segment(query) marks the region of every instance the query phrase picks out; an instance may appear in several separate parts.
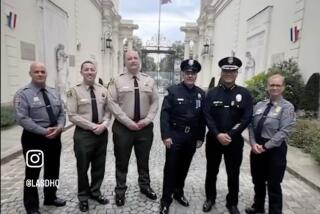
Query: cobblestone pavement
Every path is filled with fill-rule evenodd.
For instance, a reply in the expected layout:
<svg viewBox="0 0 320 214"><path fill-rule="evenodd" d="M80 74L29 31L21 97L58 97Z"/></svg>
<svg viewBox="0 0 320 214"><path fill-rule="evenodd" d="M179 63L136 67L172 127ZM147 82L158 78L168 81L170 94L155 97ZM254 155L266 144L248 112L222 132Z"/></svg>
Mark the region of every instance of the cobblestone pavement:
<svg viewBox="0 0 320 214"><path fill-rule="evenodd" d="M158 193L158 198L155 202L150 200L140 193L137 183L137 170L135 158L133 152L131 159L129 169L127 182L128 186L126 203L125 206L118 208L115 204L114 198L115 174L115 168L113 150L113 143L109 137L105 177L101 191L110 199L110 203L106 205L101 205L93 201L89 201L90 208L89 213L106 213L110 214L119 213L127 214L142 213L158 213L159 205L159 198L161 194L162 187L163 169L165 157L165 150L160 139L158 117L154 127L155 137L150 157L150 173L153 189ZM40 197L40 212L61 214L70 213L81 213L78 209L78 202L76 194L77 190L77 180L76 163L73 150L73 142L72 138L73 132L73 128L63 133L63 143L61 160L60 179L60 188L57 195L67 200L67 206L59 208L42 205L43 197L42 190L39 189ZM25 213L22 198L22 190L24 174L24 164L23 157L20 156L6 164L1 165L1 213ZM284 205L284 214L316 214L320 213L320 193L293 176L287 172L283 183ZM202 213L202 205L205 198L204 191L204 185L206 162L205 158L204 145L196 153L192 162L186 182L185 191L185 195L190 201L190 208L183 207L174 201L170 208L170 214ZM253 197L253 187L251 181L249 161L249 146L246 145L244 151L244 157L241 169L239 207L242 214L246 206L251 204ZM210 213L228 213L225 207L225 198L227 191L226 174L222 163L217 185L218 193L216 204Z"/></svg>

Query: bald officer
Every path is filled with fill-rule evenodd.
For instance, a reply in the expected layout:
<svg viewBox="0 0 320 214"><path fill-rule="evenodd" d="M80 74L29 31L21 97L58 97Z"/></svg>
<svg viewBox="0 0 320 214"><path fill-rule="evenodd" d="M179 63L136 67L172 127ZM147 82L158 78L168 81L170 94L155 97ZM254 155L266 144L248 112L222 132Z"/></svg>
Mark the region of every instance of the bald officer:
<svg viewBox="0 0 320 214"><path fill-rule="evenodd" d="M252 99L248 90L234 83L237 77L238 71L242 64L241 60L232 56L221 59L218 64L221 69L221 76L219 86L209 90L205 102L204 113L209 131L206 140L206 147L207 169L205 185L206 199L203 205L203 212L209 212L215 203L217 193L216 186L217 177L222 157L223 154L228 178L228 193L226 199L226 206L231 214L239 214L237 206L238 202L239 184L239 176L244 143L241 133L250 124L253 108Z"/></svg>
<svg viewBox="0 0 320 214"><path fill-rule="evenodd" d="M102 195L100 188L104 177L108 132L107 128L110 122L111 114L107 107L108 103L107 96L107 89L101 85L94 82L97 74L96 67L92 61L86 61L81 64L81 74L83 78L82 82L71 89L67 94L68 112L69 120L77 126L74 133L74 150L77 161L78 183L78 191L79 207L80 211L85 212L89 210L88 198L95 200L101 204L106 204L110 201ZM87 173L90 163L91 165L91 183L90 185Z"/></svg>
<svg viewBox="0 0 320 214"><path fill-rule="evenodd" d="M268 77L267 90L269 95L269 99L257 103L254 108L253 116L253 120L249 128L249 132L251 148L250 160L252 180L254 185L255 196L253 205L245 209L245 212L249 214L261 213L265 213L265 208L266 186L268 190L269 208L269 214L282 214L282 194L281 183L285 173L287 148L286 141L295 123L295 117L294 106L288 101L283 98L282 95L285 89L285 78L279 74L275 74Z"/></svg>
<svg viewBox="0 0 320 214"><path fill-rule="evenodd" d="M24 205L28 214L34 214L39 213L39 199L36 184L43 163L44 166L44 181L53 185L44 187L44 205L64 206L66 202L56 196L59 174L61 147L61 133L66 121L63 105L59 94L55 89L46 85L47 72L44 64L40 62L33 62L30 66L29 74L31 78L31 82L24 87L18 90L14 98L15 116L17 123L23 127L23 131L21 140L24 157L26 162L24 186L24 195L23 197Z"/></svg>
<svg viewBox="0 0 320 214"><path fill-rule="evenodd" d="M169 207L172 202L172 197L182 205L188 207L189 203L183 192L186 177L196 148L201 146L204 140L205 132L205 123L203 115L203 108L205 93L203 90L195 85L197 74L201 69L200 63L195 60L190 59L182 61L180 67L182 72L183 82L168 88L168 93L165 97L162 106L160 120L161 134L162 140L166 148L166 160L164 169L163 190L160 207L160 214L167 214L169 211Z"/></svg>
<svg viewBox="0 0 320 214"><path fill-rule="evenodd" d="M140 72L141 66L141 61L137 51L128 51L125 56L125 64L127 68L127 72L122 74L114 81L109 84L108 92L109 100L109 107L115 118L112 129L113 133L114 149L116 164L116 177L115 198L117 206L123 206L125 202L126 181L129 160L133 146L137 160L138 170L139 176L138 180L141 193L145 194L149 199L155 200L157 197L150 185L149 166L149 156L153 138L153 121L158 109L158 94L155 82L150 76Z"/></svg>

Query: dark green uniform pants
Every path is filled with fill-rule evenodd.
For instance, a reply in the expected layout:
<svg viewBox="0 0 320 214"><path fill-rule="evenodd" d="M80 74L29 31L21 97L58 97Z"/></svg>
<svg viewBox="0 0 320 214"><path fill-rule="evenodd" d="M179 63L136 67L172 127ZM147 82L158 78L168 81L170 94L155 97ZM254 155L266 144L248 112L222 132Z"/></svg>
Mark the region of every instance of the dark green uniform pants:
<svg viewBox="0 0 320 214"><path fill-rule="evenodd" d="M108 134L107 130L100 135L96 135L91 131L85 130L77 126L74 133L74 150L77 161L78 183L78 197L79 201L83 201L88 199L90 195L95 196L101 195L100 189L104 176L105 170L106 150L107 146ZM89 181L87 173L90 164L91 162L91 185L89 185Z"/></svg>
<svg viewBox="0 0 320 214"><path fill-rule="evenodd" d="M116 194L120 195L124 195L127 188L126 183L126 179L128 170L128 166L131 154L132 148L134 147L137 163L139 176L138 180L140 189L145 189L150 186L149 167L149 158L150 150L152 145L153 137L153 123L150 124L143 129L139 131L132 131L122 124L116 120L115 121L112 128L113 134L114 147L114 151L116 162L116 186L115 190Z"/></svg>

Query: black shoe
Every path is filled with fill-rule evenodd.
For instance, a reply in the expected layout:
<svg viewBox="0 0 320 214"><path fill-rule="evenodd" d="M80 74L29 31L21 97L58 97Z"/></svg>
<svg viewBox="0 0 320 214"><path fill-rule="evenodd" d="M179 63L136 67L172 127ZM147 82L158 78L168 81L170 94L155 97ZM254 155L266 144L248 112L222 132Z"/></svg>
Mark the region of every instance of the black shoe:
<svg viewBox="0 0 320 214"><path fill-rule="evenodd" d="M160 208L160 214L168 214L169 212L169 206L163 205L161 203Z"/></svg>
<svg viewBox="0 0 320 214"><path fill-rule="evenodd" d="M150 199L152 200L156 200L157 199L157 195L156 194L150 186L149 188L143 189L140 190L140 192Z"/></svg>
<svg viewBox="0 0 320 214"><path fill-rule="evenodd" d="M265 212L265 210L263 209L258 209L253 206L251 207L247 207L245 210L246 213L249 214L264 214Z"/></svg>
<svg viewBox="0 0 320 214"><path fill-rule="evenodd" d="M125 195L116 194L115 199L117 207L118 206L123 206L125 203Z"/></svg>
<svg viewBox="0 0 320 214"><path fill-rule="evenodd" d="M109 202L109 201L105 196L101 195L99 196L92 196L90 197L91 199L96 201L101 204L108 204Z"/></svg>
<svg viewBox="0 0 320 214"><path fill-rule="evenodd" d="M44 203L42 204L47 205L52 205L57 207L61 207L66 205L66 201L62 199L58 198L57 198L53 200L44 200Z"/></svg>
<svg viewBox="0 0 320 214"><path fill-rule="evenodd" d="M209 212L212 208L212 207L215 203L215 201L213 200L208 199L204 202L203 207L203 212Z"/></svg>
<svg viewBox="0 0 320 214"><path fill-rule="evenodd" d="M27 214L42 214L37 210L33 210L31 211L27 211Z"/></svg>
<svg viewBox="0 0 320 214"><path fill-rule="evenodd" d="M80 201L79 204L79 210L82 212L87 212L89 209L89 205L87 200L85 201Z"/></svg>
<svg viewBox="0 0 320 214"><path fill-rule="evenodd" d="M240 214L239 210L238 210L237 206L231 206L227 207L227 208L230 214Z"/></svg>
<svg viewBox="0 0 320 214"><path fill-rule="evenodd" d="M189 206L189 202L184 195L178 196L174 195L173 198L183 206L188 207Z"/></svg>

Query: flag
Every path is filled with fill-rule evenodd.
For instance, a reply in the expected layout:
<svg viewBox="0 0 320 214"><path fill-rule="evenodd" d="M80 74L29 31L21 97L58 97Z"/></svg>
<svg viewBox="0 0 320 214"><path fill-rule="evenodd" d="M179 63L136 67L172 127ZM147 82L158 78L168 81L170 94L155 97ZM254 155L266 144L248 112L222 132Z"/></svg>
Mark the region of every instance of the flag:
<svg viewBox="0 0 320 214"><path fill-rule="evenodd" d="M295 27L290 28L290 41L294 43L295 42L298 40L299 36L299 31L297 26L293 26Z"/></svg>
<svg viewBox="0 0 320 214"><path fill-rule="evenodd" d="M171 0L160 0L161 4L164 4L171 3Z"/></svg>
<svg viewBox="0 0 320 214"><path fill-rule="evenodd" d="M13 29L16 27L17 14L12 14L14 13L10 11L8 15L7 16L8 26Z"/></svg>

